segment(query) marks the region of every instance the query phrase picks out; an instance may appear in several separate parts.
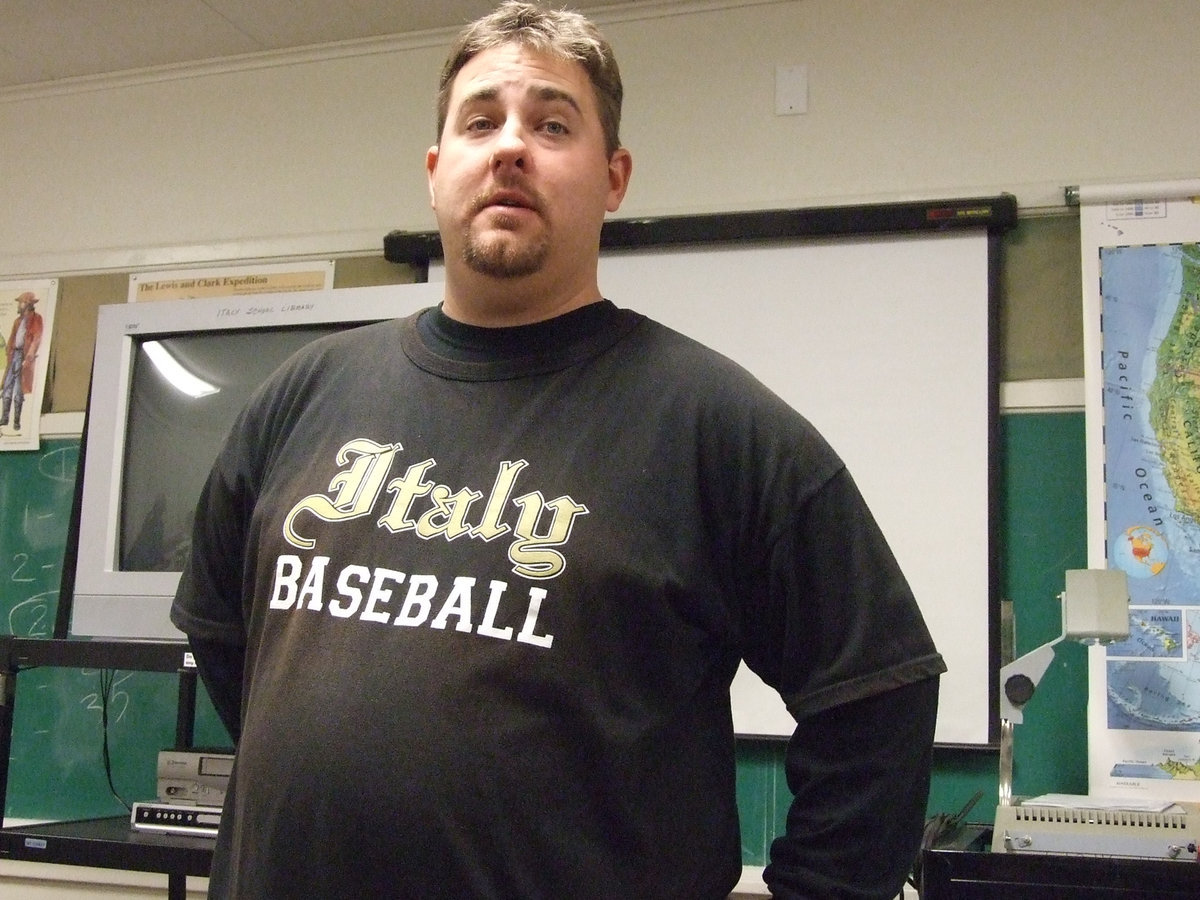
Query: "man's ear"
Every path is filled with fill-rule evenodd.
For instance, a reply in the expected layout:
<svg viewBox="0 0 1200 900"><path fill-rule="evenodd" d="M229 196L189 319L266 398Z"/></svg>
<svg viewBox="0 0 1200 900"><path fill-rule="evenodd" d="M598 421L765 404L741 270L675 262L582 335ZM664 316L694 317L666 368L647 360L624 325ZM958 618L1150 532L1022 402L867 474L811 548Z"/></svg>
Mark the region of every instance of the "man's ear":
<svg viewBox="0 0 1200 900"><path fill-rule="evenodd" d="M426 169L431 208L436 209L436 200L433 182L438 160L439 146L435 144L428 149L426 156Z"/></svg>
<svg viewBox="0 0 1200 900"><path fill-rule="evenodd" d="M608 169L610 187L606 208L607 212L614 212L618 210L629 185L632 172L632 158L630 152L622 147L613 152L609 160Z"/></svg>

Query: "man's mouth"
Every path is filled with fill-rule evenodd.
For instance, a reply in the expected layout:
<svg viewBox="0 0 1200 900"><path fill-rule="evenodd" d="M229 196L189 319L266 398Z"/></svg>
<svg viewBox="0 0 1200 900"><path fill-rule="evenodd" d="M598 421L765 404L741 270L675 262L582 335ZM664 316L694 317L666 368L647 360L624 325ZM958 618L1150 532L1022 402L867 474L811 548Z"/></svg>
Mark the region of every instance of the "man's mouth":
<svg viewBox="0 0 1200 900"><path fill-rule="evenodd" d="M537 210L537 204L531 198L520 192L501 190L486 196L480 205L481 209L491 208L522 209Z"/></svg>

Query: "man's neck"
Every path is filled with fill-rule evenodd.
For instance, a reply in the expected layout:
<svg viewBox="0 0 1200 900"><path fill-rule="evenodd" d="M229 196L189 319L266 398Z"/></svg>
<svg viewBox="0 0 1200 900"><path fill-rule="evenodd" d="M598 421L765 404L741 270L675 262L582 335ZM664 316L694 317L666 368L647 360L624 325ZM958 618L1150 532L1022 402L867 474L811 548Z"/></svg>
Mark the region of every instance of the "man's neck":
<svg viewBox="0 0 1200 900"><path fill-rule="evenodd" d="M559 285L548 285L535 277L501 280L469 273L466 277L448 272L442 308L446 315L460 323L485 327L508 327L526 325L554 318L600 300L602 296L594 280L587 284L566 289Z"/></svg>

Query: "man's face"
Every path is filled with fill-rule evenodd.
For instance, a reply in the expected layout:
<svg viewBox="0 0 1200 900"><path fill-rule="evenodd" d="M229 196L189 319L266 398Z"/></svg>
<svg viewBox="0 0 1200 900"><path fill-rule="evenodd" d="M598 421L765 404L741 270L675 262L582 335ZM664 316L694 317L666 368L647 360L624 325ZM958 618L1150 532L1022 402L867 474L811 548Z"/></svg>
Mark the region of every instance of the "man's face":
<svg viewBox="0 0 1200 900"><path fill-rule="evenodd" d="M448 267L461 262L473 273L496 279L513 279L540 274L553 278L552 285L574 283L580 268L593 279L601 226L605 212L618 209L629 178L628 154L623 149L608 157L592 85L581 65L511 43L479 53L460 70L452 87L446 123L439 142L426 156L432 207L436 213Z"/></svg>

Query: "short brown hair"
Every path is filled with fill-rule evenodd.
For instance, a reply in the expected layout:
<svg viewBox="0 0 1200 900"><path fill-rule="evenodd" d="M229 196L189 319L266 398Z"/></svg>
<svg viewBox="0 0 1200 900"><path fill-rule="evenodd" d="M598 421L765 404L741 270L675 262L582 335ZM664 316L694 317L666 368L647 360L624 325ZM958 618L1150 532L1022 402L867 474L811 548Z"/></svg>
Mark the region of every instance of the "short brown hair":
<svg viewBox="0 0 1200 900"><path fill-rule="evenodd" d="M545 9L533 3L506 0L491 13L470 24L461 32L451 48L441 73L437 99L437 138L440 142L448 114L450 93L456 75L468 61L480 52L509 43L518 43L535 50L578 62L583 66L594 89L607 151L610 156L620 147L619 130L623 92L623 85L612 48L593 23L574 11Z"/></svg>

